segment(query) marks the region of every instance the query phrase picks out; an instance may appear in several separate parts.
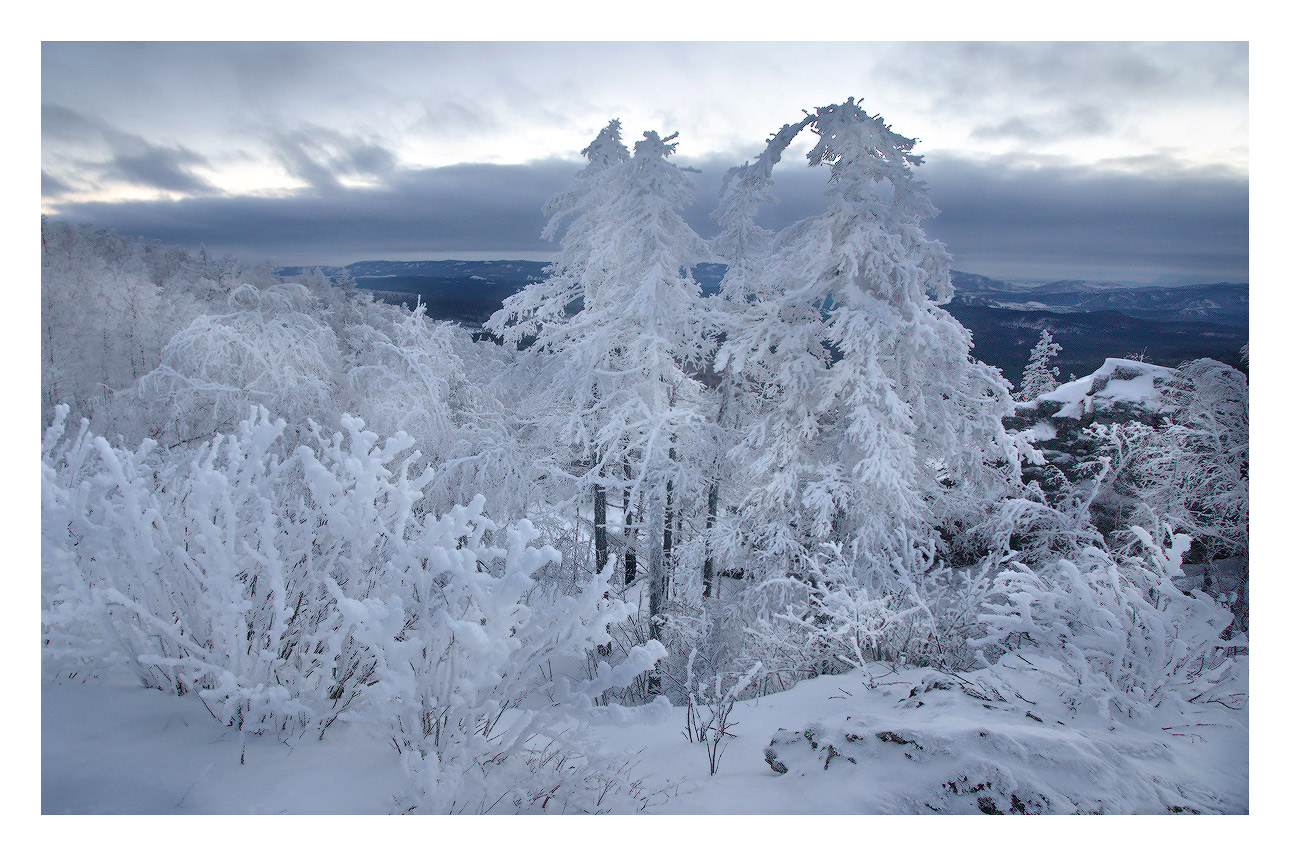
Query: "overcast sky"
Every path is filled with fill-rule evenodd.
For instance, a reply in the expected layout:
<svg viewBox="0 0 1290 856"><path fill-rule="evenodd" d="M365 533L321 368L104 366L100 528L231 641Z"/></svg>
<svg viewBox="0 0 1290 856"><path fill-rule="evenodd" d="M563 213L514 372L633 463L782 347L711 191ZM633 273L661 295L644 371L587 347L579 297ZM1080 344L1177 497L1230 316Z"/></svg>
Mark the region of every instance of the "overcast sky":
<svg viewBox="0 0 1290 856"><path fill-rule="evenodd" d="M942 214L926 226L955 255L955 268L1006 278L1241 280L1248 278L1248 49L1244 43L422 43L418 44L45 43L41 53L43 213L185 245L274 257L284 264L341 264L370 258L543 257L541 205L579 169L578 153L610 118L621 118L629 143L647 129L680 133L676 162L700 169L690 221L704 235L715 227L708 217L724 170L758 154L767 135L808 109L856 96L900 133L919 138L926 165L919 171ZM799 141L775 175L780 204L766 213L766 225L779 226L822 209L823 177L803 164L807 141Z"/></svg>

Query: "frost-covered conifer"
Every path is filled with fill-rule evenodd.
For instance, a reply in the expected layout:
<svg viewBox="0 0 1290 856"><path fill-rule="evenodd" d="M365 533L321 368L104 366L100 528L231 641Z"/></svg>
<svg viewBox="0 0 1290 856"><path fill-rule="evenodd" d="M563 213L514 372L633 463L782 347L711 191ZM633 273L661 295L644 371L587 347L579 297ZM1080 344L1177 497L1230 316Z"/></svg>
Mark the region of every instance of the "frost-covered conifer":
<svg viewBox="0 0 1290 856"><path fill-rule="evenodd" d="M1058 366L1050 366L1049 361L1062 350L1062 346L1053 341L1050 331L1044 328L1036 345L1032 349L1023 375L1020 396L1023 401L1033 401L1039 396L1056 388L1060 371Z"/></svg>
<svg viewBox="0 0 1290 856"><path fill-rule="evenodd" d="M841 547L854 583L879 592L918 575L935 561L939 528L972 518L984 504L1012 490L1018 479L1018 450L1000 423L1012 405L1002 376L969 356L970 334L939 305L952 297L947 252L924 234L919 220L937 213L910 169L922 160L909 152L915 144L851 101L822 108L808 122L818 139L807 160L831 170L827 210L783 230L750 268L757 281L746 300L731 302L727 338L715 365L742 378L741 387L755 393L756 412L748 418L736 450L745 492L736 530L751 550L750 562L804 577L821 562L812 558L829 543ZM771 148L786 144L776 136Z"/></svg>
<svg viewBox="0 0 1290 856"><path fill-rule="evenodd" d="M712 242L712 250L727 266L716 303L709 307L715 330L731 329L739 325L749 304L763 296L756 290L766 284L759 273L774 234L755 222L760 206L774 202L771 172L797 134L814 118L809 115L797 124L786 124L768 140L766 149L756 160L728 170L719 193L718 207L712 214L723 230ZM714 373L717 389L716 411L700 441L705 448L692 451L704 464L707 492L703 564L701 578L703 595L713 594L717 564L731 561L732 537L720 514L722 491L733 492L727 452L736 444L738 428L744 421L744 411L759 396L755 383L724 365Z"/></svg>
<svg viewBox="0 0 1290 856"><path fill-rule="evenodd" d="M683 169L668 160L677 147L674 138L647 131L628 159L614 120L583 153L589 161L569 192L550 201L548 235L567 219L569 223L547 279L508 299L488 327L509 341L535 336L530 359L547 361L538 391L558 440L581 484L627 488L629 505L642 497L648 512L646 547L650 558L651 610L658 611L663 597L663 546L668 484L677 490L683 476L675 450L688 429L703 419L702 388L692 376L705 357L704 308L691 270L706 254L705 244L678 213L691 199L694 187ZM624 463L632 476L624 479Z"/></svg>

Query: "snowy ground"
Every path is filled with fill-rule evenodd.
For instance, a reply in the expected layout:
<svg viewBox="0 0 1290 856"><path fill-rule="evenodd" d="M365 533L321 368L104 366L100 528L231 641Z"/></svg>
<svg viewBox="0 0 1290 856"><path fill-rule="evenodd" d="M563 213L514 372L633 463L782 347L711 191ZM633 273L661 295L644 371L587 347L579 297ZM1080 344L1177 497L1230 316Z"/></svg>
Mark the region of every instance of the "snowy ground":
<svg viewBox="0 0 1290 856"><path fill-rule="evenodd" d="M242 747L239 733L216 722L196 699L175 697L133 686L123 679L113 685L71 684L42 686L41 805L43 814L298 813L384 813L392 810L391 796L399 784L400 771L393 749L344 731L329 732L326 740L288 746L268 737L248 737L244 764L239 763Z"/></svg>
<svg viewBox="0 0 1290 856"><path fill-rule="evenodd" d="M1170 810L1235 813L1248 812L1248 730L1246 713L1206 708L1188 716L1107 730L1101 722L1055 717L1053 700L1026 694L1036 705L989 705L952 688L909 693L924 683L926 670L909 670L883 677L871 688L856 674L804 681L792 690L739 704L732 718L735 735L715 777L708 775L705 747L685 740L683 708L632 714L633 723L601 723L592 728L605 747L636 755L636 774L654 797L654 812L673 814L754 814L981 813L983 804L1006 813L1020 805L1060 812L1160 813ZM394 749L356 733L333 728L325 741L305 740L286 745L265 737L248 737L244 751L238 734L217 724L196 699L172 697L120 682L42 685L41 804L43 814L196 813L383 813L391 811L401 774ZM764 752L774 739L784 774L772 772Z"/></svg>

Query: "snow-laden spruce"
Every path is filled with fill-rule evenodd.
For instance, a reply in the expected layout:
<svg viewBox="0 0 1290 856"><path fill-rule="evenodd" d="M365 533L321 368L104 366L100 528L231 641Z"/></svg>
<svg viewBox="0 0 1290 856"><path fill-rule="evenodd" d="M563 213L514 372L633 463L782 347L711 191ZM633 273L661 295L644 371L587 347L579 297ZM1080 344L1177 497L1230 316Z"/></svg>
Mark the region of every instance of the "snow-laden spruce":
<svg viewBox="0 0 1290 856"><path fill-rule="evenodd" d="M548 203L550 237L563 221L569 221L547 279L512 296L487 326L512 344L533 336L529 361L540 361L545 370L537 394L546 406L549 428L569 462L569 475L600 494L611 488L627 490L626 507L643 503L651 615L656 617L666 597L665 554L674 491L686 487L684 470L678 466L677 447L685 445L686 433L705 418L703 389L694 376L710 348L699 289L690 272L706 253L706 245L678 213L693 196L693 185L684 171L669 160L677 143L648 130L629 156L613 120L583 153L589 162L566 193ZM597 498L598 515L603 515L604 498ZM602 547L597 564L605 561Z"/></svg>
<svg viewBox="0 0 1290 856"><path fill-rule="evenodd" d="M1049 366L1049 361L1062 350L1061 345L1053 341L1050 331L1046 327L1041 333L1039 340L1031 351L1023 374L1020 398L1024 401L1033 401L1039 396L1056 388L1060 370L1058 366Z"/></svg>
<svg viewBox="0 0 1290 856"><path fill-rule="evenodd" d="M922 161L910 152L916 141L899 135L852 100L826 107L774 136L756 168L747 168L729 181L721 215L730 228L717 245L732 247L738 294L725 304L725 340L714 364L750 406L742 413L732 456L738 465L741 493L724 560L748 565L758 577L817 600L847 595L859 612L883 611L882 599L898 592L919 601L913 589L942 558L943 533L976 519L992 502L1018 490L1020 449L1001 424L1013 405L1001 373L970 358L971 335L939 305L952 297L947 252L925 235L919 221L937 213L911 169ZM825 211L786 228L767 243L746 228L737 210L765 200L746 188L766 184L770 167L792 134L804 126L818 137L807 162L831 170Z"/></svg>

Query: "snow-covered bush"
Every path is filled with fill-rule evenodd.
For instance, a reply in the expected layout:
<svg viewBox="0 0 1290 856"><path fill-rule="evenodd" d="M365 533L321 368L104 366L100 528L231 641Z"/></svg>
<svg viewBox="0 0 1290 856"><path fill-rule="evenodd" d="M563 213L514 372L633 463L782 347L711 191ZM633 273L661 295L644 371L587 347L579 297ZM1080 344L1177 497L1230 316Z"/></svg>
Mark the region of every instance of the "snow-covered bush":
<svg viewBox="0 0 1290 856"><path fill-rule="evenodd" d="M432 460L440 460L443 450L453 442L454 410L461 411L463 402L454 399L454 380L461 387L463 367L456 348L458 336L465 337L457 327L427 320L423 305L411 313L393 312L385 324L361 323L346 328L351 365L346 374L346 390L353 412L361 413L368 427L386 437L402 430L415 439L420 450Z"/></svg>
<svg viewBox="0 0 1290 856"><path fill-rule="evenodd" d="M615 667L600 661L590 677L583 676L589 654L610 641L609 628L630 616L627 604L606 597L607 579L594 580L575 596L537 595L533 574L561 557L553 548L530 546L538 531L525 522L505 532L505 545L489 546L484 540L493 526L481 516L482 496L468 507L455 509L435 524L444 531L434 540L461 545L434 564L399 574L363 600L341 600L340 607L358 639L382 654L373 678L377 715L401 752L414 786L405 799L420 810L439 812L596 811L586 776L577 774L593 761L573 733L575 715L586 712L605 691L629 684L665 654L657 641L635 648ZM631 798L615 784L614 796Z"/></svg>
<svg viewBox="0 0 1290 856"><path fill-rule="evenodd" d="M533 574L560 557L553 549L530 546L537 532L525 522L501 531L482 515L483 497L438 517L413 513L433 472L421 468L405 433L383 441L346 415L341 433L315 433L294 449L284 441L284 424L262 411L188 455L161 456L151 440L132 451L115 448L83 427L74 438L64 437L65 407L46 435L42 459L43 619L47 655L54 659L121 661L147 686L197 695L218 720L250 732L306 729L320 735L339 718L386 730L404 755L414 782L412 802L434 811L548 808L595 810L593 791L602 798L627 788L567 736L570 716L590 708L595 697L635 679L665 653L657 642L632 650L616 665L601 664L585 678L587 658L631 612L623 602L606 598L606 582L595 581L574 597L552 597L540 592Z"/></svg>
<svg viewBox="0 0 1290 856"><path fill-rule="evenodd" d="M980 615L980 632L972 642L1002 675L1011 669L1040 672L1072 709L1091 706L1103 717L1147 715L1152 708L1221 699L1231 692L1224 683L1233 663L1223 655L1232 645L1221 637L1233 615L1203 592L1183 593L1175 584L1190 537L1177 534L1161 545L1140 527L1132 527L1132 541L1113 552L1087 521L1087 500L1064 510L1023 498L1003 504L994 533L998 565Z"/></svg>
<svg viewBox="0 0 1290 856"><path fill-rule="evenodd" d="M283 439L285 423L260 410L232 433L219 435L187 455L163 456L149 439L133 451L116 448L85 430L64 442L62 417L47 431L42 469L45 495L42 521L47 634L66 641L50 653L121 659L145 685L183 693L194 690L219 720L246 730L322 728L352 706L372 674L374 659L345 631L334 603L338 594L364 595L404 538L417 488L405 468L396 478L384 466L408 444L405 436L379 446L357 421L348 423L350 446L338 435L292 450Z"/></svg>
<svg viewBox="0 0 1290 856"><path fill-rule="evenodd" d="M1248 628L1249 403L1247 379L1241 372L1222 363L1204 358L1172 369L1147 365L1125 366L1121 360L1116 370L1138 371L1137 378L1118 384L1114 373L1095 398L1090 395L1075 404L1087 412L1112 412L1113 417L1087 425L1074 449L1076 465L1069 472L1075 480L1088 475L1081 470L1099 471L1095 479L1085 478L1081 488L1088 517L1114 548L1137 541L1129 527L1140 526L1158 543L1168 541L1173 531L1190 536L1191 546L1185 557L1191 577L1182 587L1189 589L1199 587L1233 606L1238 631ZM1045 476L1059 505L1066 480L1051 467ZM1120 408L1125 400L1142 402L1140 409Z"/></svg>
<svg viewBox="0 0 1290 856"><path fill-rule="evenodd" d="M1163 391L1168 418L1143 454L1141 499L1167 526L1186 532L1203 544L1209 554L1247 559L1249 546L1249 384L1244 374L1227 365L1208 358L1181 364Z"/></svg>
<svg viewBox="0 0 1290 856"><path fill-rule="evenodd" d="M529 517L553 542L572 537L565 511L574 489L568 476L567 459L553 434L551 419L562 410L543 392L548 362L526 351L517 353L486 341L472 342L460 331L448 338L463 375L447 381L453 429L436 464L438 476L427 493L435 507L446 508L456 503L467 503L476 493L485 492L487 514L500 522ZM573 551L573 543L560 547L569 562Z"/></svg>
<svg viewBox="0 0 1290 856"><path fill-rule="evenodd" d="M229 294L227 313L200 316L170 339L163 350L161 365L142 379L120 405L123 409L141 411L142 435L155 438L166 445L205 440L218 432L233 428L253 404L268 406L285 418L292 430L300 430L310 417L334 425L338 414L335 399L342 358L335 334L314 309L314 297L300 284L280 284L261 289L246 284Z"/></svg>
<svg viewBox="0 0 1290 856"><path fill-rule="evenodd" d="M709 775L715 775L728 745L727 739L736 736L728 729L738 724L730 719L735 703L748 687L762 666L758 662L741 674L729 675L717 672L709 681L695 676L694 663L698 653L697 649L691 649L687 664L684 688L686 699L686 735L690 742L703 744L708 761Z"/></svg>
<svg viewBox="0 0 1290 856"><path fill-rule="evenodd" d="M735 659L740 665L758 661L766 663L768 685L780 690L803 678L858 669L867 674L874 663L894 663L952 669L969 668L977 662L969 640L978 631L979 612L988 592L997 560L992 555L964 568L939 563L917 578L903 574L887 591L872 590L855 579L854 558L838 551L822 561L813 556L807 574L768 579L752 588L743 599L743 620L747 622L744 640Z"/></svg>

